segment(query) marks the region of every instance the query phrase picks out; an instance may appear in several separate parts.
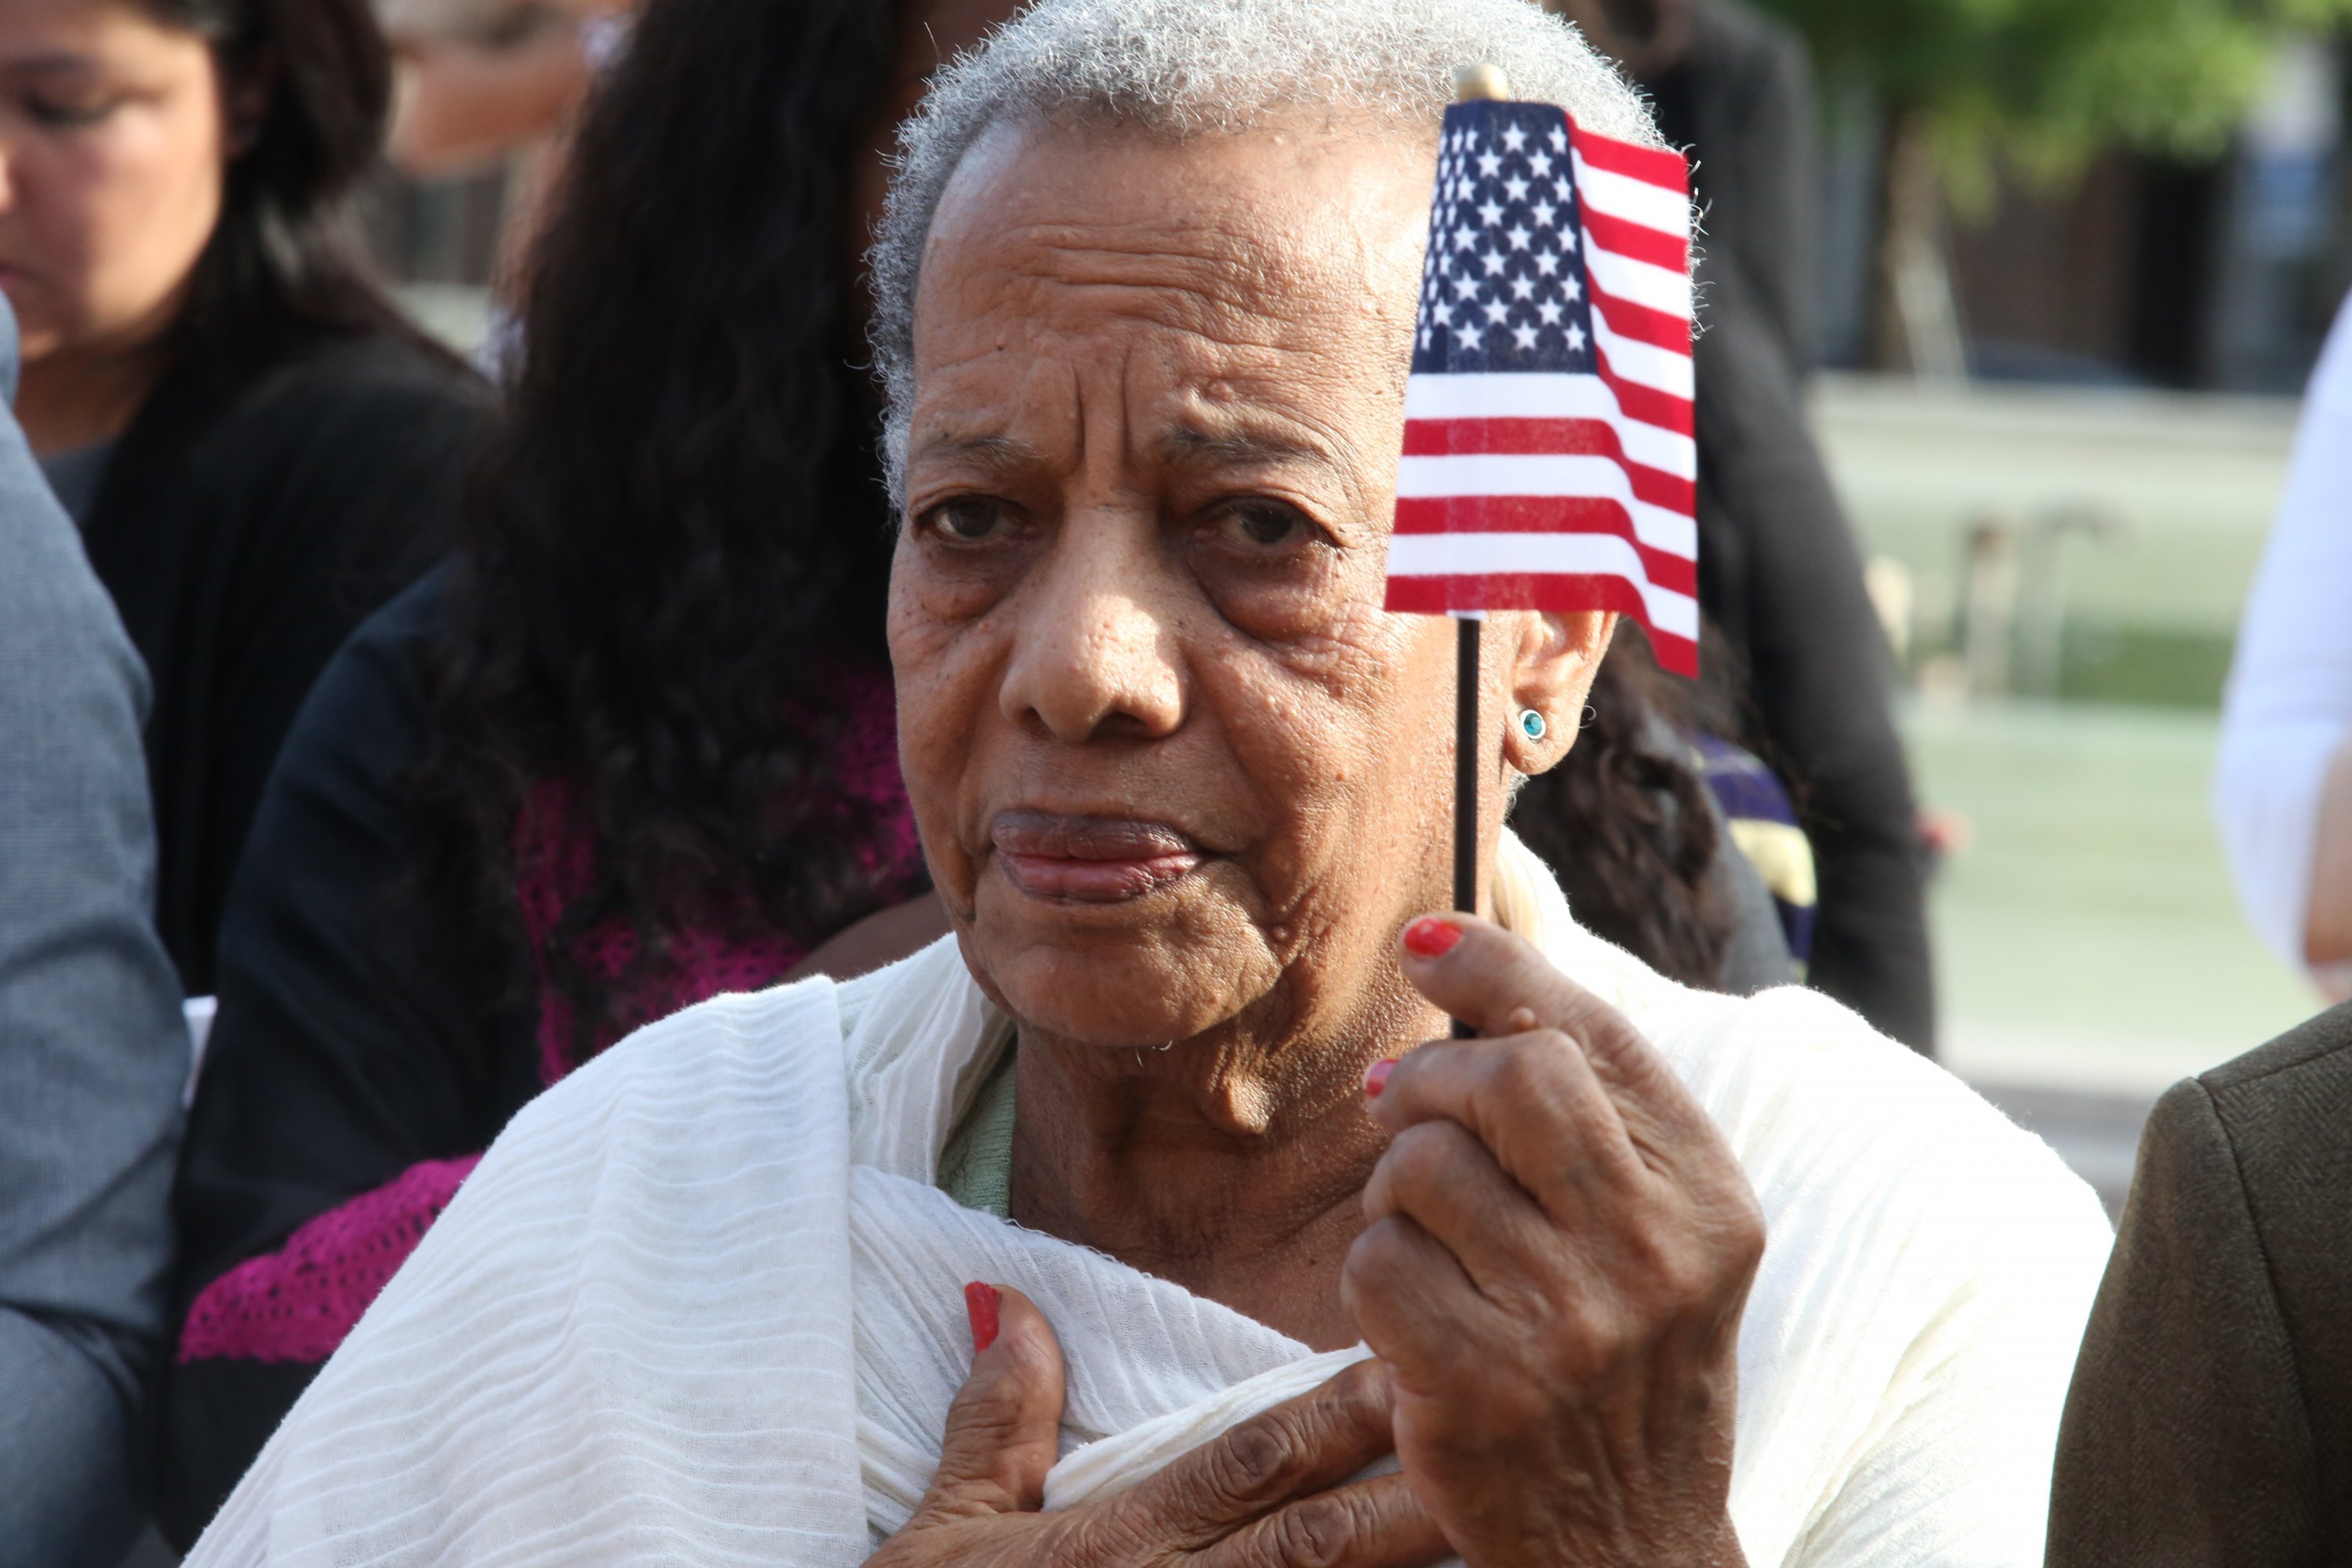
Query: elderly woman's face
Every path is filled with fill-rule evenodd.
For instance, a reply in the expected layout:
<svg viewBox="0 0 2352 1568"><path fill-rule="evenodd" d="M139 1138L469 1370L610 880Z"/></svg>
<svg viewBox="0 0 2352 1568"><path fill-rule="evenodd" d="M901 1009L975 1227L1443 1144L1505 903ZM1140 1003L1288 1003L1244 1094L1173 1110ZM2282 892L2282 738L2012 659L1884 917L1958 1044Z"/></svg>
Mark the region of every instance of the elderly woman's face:
<svg viewBox="0 0 2352 1568"><path fill-rule="evenodd" d="M1110 1045L1162 1045L1236 1019L1268 1036L1365 1022L1345 1015L1409 1006L1386 945L1404 919L1447 903L1452 789L1453 637L1447 622L1381 611L1429 175L1427 149L1307 125L1176 144L1106 128L1000 128L971 153L941 203L929 242L914 329L917 391L890 616L905 769L936 878L980 981L1013 1016L1063 1036Z"/></svg>

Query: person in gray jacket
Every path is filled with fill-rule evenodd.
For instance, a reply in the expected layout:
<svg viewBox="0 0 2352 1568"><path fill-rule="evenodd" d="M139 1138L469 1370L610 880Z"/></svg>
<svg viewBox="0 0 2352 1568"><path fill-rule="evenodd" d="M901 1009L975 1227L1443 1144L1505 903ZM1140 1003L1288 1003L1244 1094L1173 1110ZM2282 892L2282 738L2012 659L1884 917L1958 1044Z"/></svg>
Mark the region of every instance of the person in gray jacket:
<svg viewBox="0 0 2352 1568"><path fill-rule="evenodd" d="M163 1341L172 1236L168 1202L191 1058L176 979L152 924L156 847L142 742L148 678L69 521L44 481L12 414L0 407L0 1565L71 1568L116 1563L140 1527L149 1386ZM13 403L18 364L15 315L0 302L0 396Z"/></svg>

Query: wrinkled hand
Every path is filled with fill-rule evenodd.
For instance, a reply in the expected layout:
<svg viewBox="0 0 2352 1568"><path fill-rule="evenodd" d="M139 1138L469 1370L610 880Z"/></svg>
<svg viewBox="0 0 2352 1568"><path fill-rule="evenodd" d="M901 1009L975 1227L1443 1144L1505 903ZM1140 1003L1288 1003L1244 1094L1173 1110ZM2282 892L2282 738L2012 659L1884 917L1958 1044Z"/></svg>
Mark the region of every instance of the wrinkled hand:
<svg viewBox="0 0 2352 1568"><path fill-rule="evenodd" d="M1002 1289L997 1338L980 1353L949 1414L940 1469L915 1516L868 1561L868 1568L1010 1568L1048 1564L1060 1568L1424 1568L1450 1554L1445 1541L1401 1474L1341 1486L1347 1478L1391 1451L1391 1414L1386 1379L1372 1363L1358 1363L1321 1386L1207 1443L1125 1494L1048 1514L1040 1511L1045 1474L1055 1461L1065 1373L1058 1346L1041 1312L1017 1291Z"/></svg>
<svg viewBox="0 0 2352 1568"><path fill-rule="evenodd" d="M1741 1563L1727 1507L1733 1449L1738 1323L1764 1243L1754 1194L1724 1140L1665 1064L1623 1017L1553 968L1528 943L1484 921L1454 915L1459 942L1436 956L1402 948L1402 972L1431 1001L1486 1037L1425 1044L1391 1068L1371 1110L1396 1134L1364 1192L1369 1225L1343 1270L1343 1300L1392 1377L1396 1449L1419 1497L1471 1568L1569 1563L1645 1568Z"/></svg>

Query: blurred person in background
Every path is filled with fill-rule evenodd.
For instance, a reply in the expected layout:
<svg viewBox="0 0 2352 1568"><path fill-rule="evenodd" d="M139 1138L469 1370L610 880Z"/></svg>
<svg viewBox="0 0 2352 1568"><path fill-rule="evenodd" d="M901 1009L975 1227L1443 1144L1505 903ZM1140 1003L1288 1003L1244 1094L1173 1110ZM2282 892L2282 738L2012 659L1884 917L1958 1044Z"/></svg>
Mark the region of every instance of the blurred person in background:
<svg viewBox="0 0 2352 1568"><path fill-rule="evenodd" d="M1737 0L1545 0L1546 8L1569 18L1649 92L1665 140L1692 151L1695 195L1705 218L1698 268L1701 331L1696 343L1700 604L1719 637L1708 645L1706 682L1718 731L1763 758L1783 778L1812 856L1768 856L1760 868L1792 903L1815 891L1796 866L1818 879L1808 983L1853 1007L1884 1032L1924 1052L1933 1048L1936 1013L1925 913L1925 860L1908 766L1892 721L1889 650L1864 586L1858 548L1807 424L1802 385L1811 368L1812 100L1806 52L1791 32Z"/></svg>
<svg viewBox="0 0 2352 1568"><path fill-rule="evenodd" d="M376 0L379 17L398 55L399 89L387 151L395 167L418 179L445 178L505 165L507 173L493 279L499 302L484 353L494 364L512 350L513 291L562 165L565 141L598 76L616 60L625 43L635 0Z"/></svg>
<svg viewBox="0 0 2352 1568"><path fill-rule="evenodd" d="M2253 928L2284 961L2310 973L2332 999L2352 998L2352 300L2341 311L2311 382L2283 500L2245 608L2227 691L2212 802L2237 889Z"/></svg>
<svg viewBox="0 0 2352 1568"><path fill-rule="evenodd" d="M938 64L1016 9L1010 0L745 6L735 0L655 0L574 138L572 167L529 278L514 401L477 478L457 558L376 616L331 668L295 729L238 877L223 939L222 1009L194 1113L180 1196L186 1310L167 1407L166 1528L183 1542L198 1532L283 1415L522 1104L633 1028L722 991L752 991L814 966L844 977L908 952L942 931L899 780L882 605L894 535L877 453L880 404L861 340L869 306L855 268L882 200L888 139ZM1666 956L1676 974L1747 992L1789 975L1761 900L1696 785L1649 727L1638 689L1609 711L1591 796L1544 806L1549 840L1605 868L1628 918L1609 934ZM1588 814L1631 801L1621 834L1606 839Z"/></svg>
<svg viewBox="0 0 2352 1568"><path fill-rule="evenodd" d="M482 395L463 367L409 327L344 243L345 206L377 157L390 96L390 58L364 0L5 0L0 6L0 283L21 321L24 366L18 416L152 679L146 744L160 852L158 925L188 994L213 990L215 932L232 869L279 743L314 676L358 622L413 577L436 553Z"/></svg>
<svg viewBox="0 0 2352 1568"><path fill-rule="evenodd" d="M2128 1202L2076 1365L2059 1436L2048 1544L2049 1568L2099 1568L2129 1563L2273 1568L2352 1562L2352 1006L2340 1006L2252 1053L2177 1086L2158 1102L2143 1133Z"/></svg>
<svg viewBox="0 0 2352 1568"><path fill-rule="evenodd" d="M156 847L140 742L147 686L137 655L4 404L16 381L16 321L0 303L0 1563L42 1568L112 1568L142 1521L152 1389L168 1343L169 1188L190 1057L176 980L151 923Z"/></svg>

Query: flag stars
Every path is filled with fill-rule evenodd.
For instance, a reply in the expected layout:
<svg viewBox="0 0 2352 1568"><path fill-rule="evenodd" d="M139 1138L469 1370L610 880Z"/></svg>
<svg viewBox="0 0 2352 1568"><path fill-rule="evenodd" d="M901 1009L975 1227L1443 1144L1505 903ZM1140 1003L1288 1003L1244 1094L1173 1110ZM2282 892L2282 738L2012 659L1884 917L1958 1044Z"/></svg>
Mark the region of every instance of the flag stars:
<svg viewBox="0 0 2352 1568"><path fill-rule="evenodd" d="M1505 235L1514 251L1525 251L1528 247L1534 235L1523 225L1517 225Z"/></svg>
<svg viewBox="0 0 2352 1568"><path fill-rule="evenodd" d="M1515 203L1523 202L1527 199L1530 186L1528 179L1515 176L1503 183L1507 198Z"/></svg>
<svg viewBox="0 0 2352 1568"><path fill-rule="evenodd" d="M1569 145L1565 126L1556 126L1550 129L1547 140L1551 148L1556 152L1564 153Z"/></svg>
<svg viewBox="0 0 2352 1568"><path fill-rule="evenodd" d="M1523 276L1511 280L1511 288L1514 300L1523 301L1531 300L1535 287L1533 279Z"/></svg>
<svg viewBox="0 0 2352 1568"><path fill-rule="evenodd" d="M1562 258L1558 253L1543 252L1533 256L1532 259L1540 276L1548 279L1557 276Z"/></svg>
<svg viewBox="0 0 2352 1568"><path fill-rule="evenodd" d="M1559 209L1549 200L1539 202L1531 208L1531 215L1539 227L1549 227L1554 226Z"/></svg>
<svg viewBox="0 0 2352 1568"><path fill-rule="evenodd" d="M1559 326L1564 315L1564 307L1557 300L1546 300L1538 303L1536 308L1542 323L1547 326Z"/></svg>
<svg viewBox="0 0 2352 1568"><path fill-rule="evenodd" d="M1532 351L1537 346L1538 330L1531 326L1522 325L1512 329L1512 334L1517 348L1523 351Z"/></svg>
<svg viewBox="0 0 2352 1568"><path fill-rule="evenodd" d="M1501 253L1487 253L1478 258L1484 267L1486 276L1490 278L1500 276L1504 271L1507 265L1507 259Z"/></svg>
<svg viewBox="0 0 2352 1568"><path fill-rule="evenodd" d="M1482 308L1490 324L1500 325L1505 322L1509 313L1508 307L1498 301L1489 301Z"/></svg>
<svg viewBox="0 0 2352 1568"><path fill-rule="evenodd" d="M1476 350L1482 347L1484 330L1473 324L1452 328L1459 347L1468 350Z"/></svg>
<svg viewBox="0 0 2352 1568"><path fill-rule="evenodd" d="M1580 324L1570 322L1566 332L1566 339L1571 352L1581 353L1587 345L1588 338Z"/></svg>
<svg viewBox="0 0 2352 1568"><path fill-rule="evenodd" d="M1498 174L1502 161L1501 155L1489 152L1479 153L1476 159L1481 177L1491 178Z"/></svg>
<svg viewBox="0 0 2352 1568"><path fill-rule="evenodd" d="M1522 151L1527 143L1527 133L1520 126L1514 124L1507 128L1503 134L1502 141L1508 151L1515 153Z"/></svg>
<svg viewBox="0 0 2352 1568"><path fill-rule="evenodd" d="M1456 298L1462 300L1467 300L1473 299L1478 290L1478 284L1473 279L1466 278L1458 278L1453 280Z"/></svg>
<svg viewBox="0 0 2352 1568"><path fill-rule="evenodd" d="M1504 209L1490 199L1475 209L1482 224L1487 226L1491 226L1498 223L1504 215Z"/></svg>
<svg viewBox="0 0 2352 1568"><path fill-rule="evenodd" d="M1530 157L1530 166L1535 175L1540 179L1547 179L1550 176L1554 164L1554 159L1550 153L1539 149Z"/></svg>

